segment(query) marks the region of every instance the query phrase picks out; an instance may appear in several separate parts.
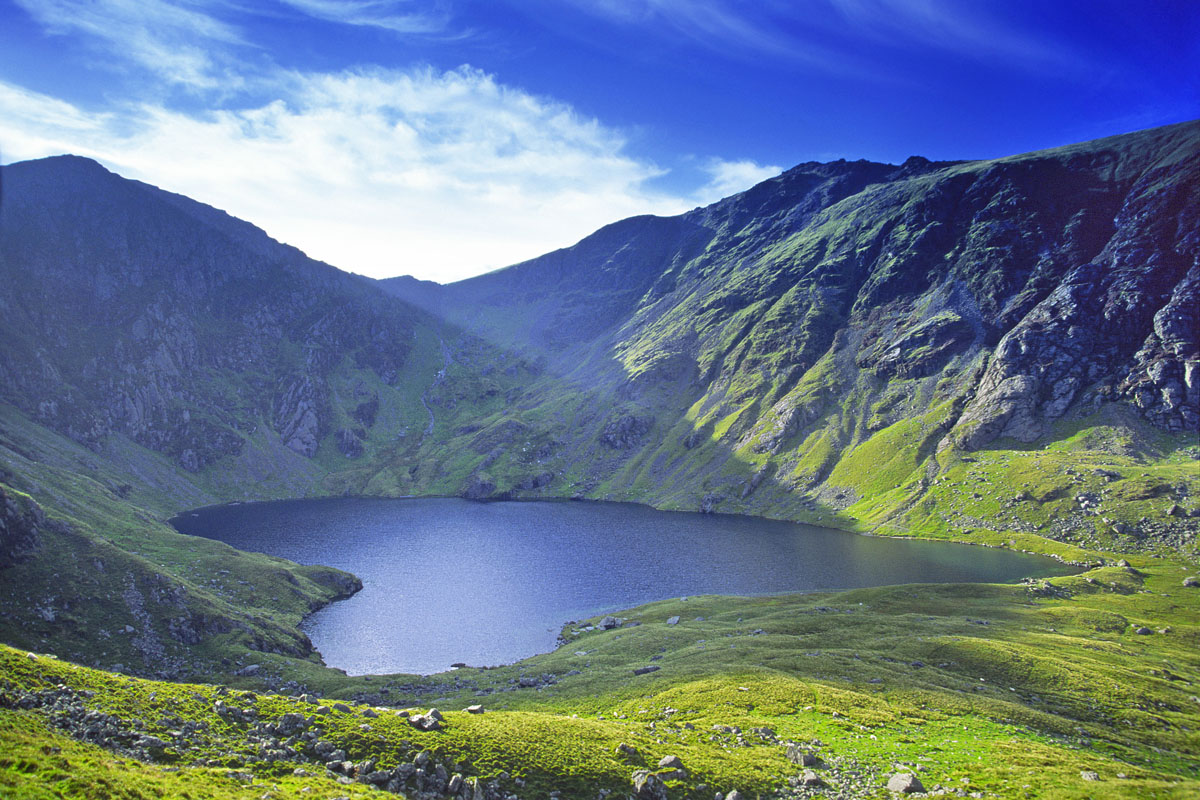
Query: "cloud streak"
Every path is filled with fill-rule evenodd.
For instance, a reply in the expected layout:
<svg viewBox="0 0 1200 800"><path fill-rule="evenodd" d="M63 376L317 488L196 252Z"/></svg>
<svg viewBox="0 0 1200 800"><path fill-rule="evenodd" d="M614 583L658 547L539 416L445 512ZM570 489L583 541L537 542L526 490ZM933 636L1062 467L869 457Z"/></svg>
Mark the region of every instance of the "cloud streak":
<svg viewBox="0 0 1200 800"><path fill-rule="evenodd" d="M1044 69L1049 65L1080 70L1082 60L1058 42L1049 41L1006 20L1003 8L990 10L977 3L950 2L946 0L812 0L800 4L791 0L761 0L752 4L733 0L569 0L578 11L624 26L638 26L657 35L684 37L725 55L749 59L774 58L845 76L876 81L896 81L894 71L881 71L872 52L922 48L974 59L995 59L1026 70Z"/></svg>
<svg viewBox="0 0 1200 800"><path fill-rule="evenodd" d="M664 171L627 154L623 133L576 113L571 107L501 84L491 75L466 67L446 72L427 69L281 75L278 99L260 105L193 114L145 104L116 113L92 114L52 98L0 83L0 135L8 159L18 160L69 151L95 157L116 171L193 197L258 224L273 236L340 267L379 277L407 273L445 281L513 263L571 243L617 218L642 213L672 214L743 188L779 170L746 162L710 161L711 182L694 195L673 195L648 188Z"/></svg>
<svg viewBox="0 0 1200 800"><path fill-rule="evenodd" d="M413 11L415 3L392 0L281 0L284 4L317 19L343 24L379 28L401 34L434 34L443 32L449 24L449 14L437 4L429 11Z"/></svg>
<svg viewBox="0 0 1200 800"><path fill-rule="evenodd" d="M197 6L187 7L159 0L16 0L17 4L51 33L64 36L79 33L104 52L146 68L171 82L201 89L213 89L223 82L227 89L233 76L218 74L217 55L229 47L244 44L240 33L236 28L201 10Z"/></svg>

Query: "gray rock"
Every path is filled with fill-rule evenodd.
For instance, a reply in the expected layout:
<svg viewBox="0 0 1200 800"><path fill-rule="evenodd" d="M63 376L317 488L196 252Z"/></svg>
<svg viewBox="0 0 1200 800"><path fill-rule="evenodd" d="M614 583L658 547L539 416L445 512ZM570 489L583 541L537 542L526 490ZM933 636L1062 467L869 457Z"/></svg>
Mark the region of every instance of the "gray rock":
<svg viewBox="0 0 1200 800"><path fill-rule="evenodd" d="M469 706L464 709L467 713L474 714L483 714L485 711L484 706L479 704L475 704L470 706Z"/></svg>
<svg viewBox="0 0 1200 800"><path fill-rule="evenodd" d="M633 675L643 675L658 671L662 668L657 665L649 665L643 667L633 669Z"/></svg>
<svg viewBox="0 0 1200 800"><path fill-rule="evenodd" d="M805 786L822 786L825 782L817 773L810 769L806 769L800 777L800 783Z"/></svg>
<svg viewBox="0 0 1200 800"><path fill-rule="evenodd" d="M808 749L796 744L792 744L787 747L786 755L789 761L804 767L815 766L818 762L818 757Z"/></svg>
<svg viewBox="0 0 1200 800"><path fill-rule="evenodd" d="M662 779L647 769L639 769L634 772L631 779L634 795L637 800L667 800L667 789Z"/></svg>
<svg viewBox="0 0 1200 800"><path fill-rule="evenodd" d="M1085 781L1099 781L1100 777L1098 773L1094 771L1089 771L1085 770L1080 772L1081 779Z"/></svg>
<svg viewBox="0 0 1200 800"><path fill-rule="evenodd" d="M677 625L680 621L680 616L676 615L667 619L666 624L672 626Z"/></svg>
<svg viewBox="0 0 1200 800"><path fill-rule="evenodd" d="M889 791L907 794L925 792L925 788L919 779L911 773L897 773L892 775L888 782L886 787Z"/></svg>
<svg viewBox="0 0 1200 800"><path fill-rule="evenodd" d="M626 743L621 743L615 748L618 754L627 758L638 758L640 755L639 751L634 747Z"/></svg>
<svg viewBox="0 0 1200 800"><path fill-rule="evenodd" d="M1185 587L1200 587L1200 577L1196 576L1188 576L1183 579L1182 584Z"/></svg>
<svg viewBox="0 0 1200 800"><path fill-rule="evenodd" d="M442 718L435 708L428 713L420 715L412 715L408 717L409 724L418 729L424 731L431 731L440 730L442 726Z"/></svg>
<svg viewBox="0 0 1200 800"><path fill-rule="evenodd" d="M1138 627L1134 632L1135 634L1140 635L1150 635L1153 633L1152 629L1142 626L1144 627Z"/></svg>
<svg viewBox="0 0 1200 800"><path fill-rule="evenodd" d="M607 630L613 629L618 627L623 623L623 619L612 616L605 616L597 625L600 629Z"/></svg>
<svg viewBox="0 0 1200 800"><path fill-rule="evenodd" d="M658 766L659 769L673 769L680 770L684 768L682 760L678 756L672 755L667 755L660 759Z"/></svg>

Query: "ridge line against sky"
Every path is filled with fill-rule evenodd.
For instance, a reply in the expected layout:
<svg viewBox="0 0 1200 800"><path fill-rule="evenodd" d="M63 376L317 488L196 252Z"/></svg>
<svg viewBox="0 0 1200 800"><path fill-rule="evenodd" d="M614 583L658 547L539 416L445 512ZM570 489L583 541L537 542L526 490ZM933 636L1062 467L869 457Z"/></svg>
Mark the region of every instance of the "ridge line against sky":
<svg viewBox="0 0 1200 800"><path fill-rule="evenodd" d="M1200 117L1200 77L1185 65L1200 63L1200 4L1176 0L1128 2L879 0L323 0L0 0L0 163L68 152L95 158L115 171L221 208L337 267L377 277L406 274L446 282L511 264L572 243L605 224L640 213L673 214L736 193L801 161L867 158L896 163L915 153L939 160L996 157Z"/></svg>

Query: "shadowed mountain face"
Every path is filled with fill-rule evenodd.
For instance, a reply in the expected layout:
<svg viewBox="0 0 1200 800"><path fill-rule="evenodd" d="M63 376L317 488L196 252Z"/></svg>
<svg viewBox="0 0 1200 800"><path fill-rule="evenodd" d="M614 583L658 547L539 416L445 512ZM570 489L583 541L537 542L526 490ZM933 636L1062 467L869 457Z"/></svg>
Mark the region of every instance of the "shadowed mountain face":
<svg viewBox="0 0 1200 800"><path fill-rule="evenodd" d="M1197 550L1195 444L1200 408L1200 123L1190 123L995 161L803 164L742 194L674 218L636 217L609 225L571 248L447 287L403 277L377 283L339 272L208 206L114 175L86 158L58 157L4 167L0 231L0 491L11 512L0 556L0 640L29 647L48 641L73 658L174 675L191 674L185 654L220 637L219 658L239 647L307 656L311 645L293 626L312 607L354 589L346 575L242 555L173 535L160 520L182 509L223 501L340 494L616 498L670 508L756 514L848 528L962 538L1017 532L1113 550ZM100 644L90 631L128 615L137 638Z"/></svg>
<svg viewBox="0 0 1200 800"><path fill-rule="evenodd" d="M3 169L4 206L0 218L0 337L0 375L4 399L43 424L98 451L112 434L122 434L148 448L166 453L192 473L243 450L247 439L261 426L273 431L286 449L311 458L335 421L329 374L345 359L388 384L395 381L412 347L414 310L387 300L364 281L314 261L250 225L192 200L115 176L93 162L75 157L59 157L9 166Z"/></svg>

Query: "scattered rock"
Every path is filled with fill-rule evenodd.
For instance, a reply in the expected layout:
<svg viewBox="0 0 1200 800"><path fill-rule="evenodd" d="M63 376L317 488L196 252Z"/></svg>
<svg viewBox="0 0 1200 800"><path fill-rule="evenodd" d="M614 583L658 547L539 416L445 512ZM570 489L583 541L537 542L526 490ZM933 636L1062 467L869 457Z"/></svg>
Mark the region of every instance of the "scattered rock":
<svg viewBox="0 0 1200 800"><path fill-rule="evenodd" d="M626 743L619 743L616 748L618 755L628 758L636 758L640 757L639 751L634 747Z"/></svg>
<svg viewBox="0 0 1200 800"><path fill-rule="evenodd" d="M676 615L667 619L666 624L672 626L677 625L680 621L680 616ZM1185 585L1187 585L1186 582L1185 580Z"/></svg>
<svg viewBox="0 0 1200 800"><path fill-rule="evenodd" d="M1200 577L1196 576L1188 576L1183 579L1182 584L1185 587L1200 587Z"/></svg>
<svg viewBox="0 0 1200 800"><path fill-rule="evenodd" d="M798 744L792 744L788 746L786 754L788 760L801 766L808 767L816 765L819 760L816 754L810 750Z"/></svg>
<svg viewBox="0 0 1200 800"><path fill-rule="evenodd" d="M467 707L464 709L467 713L474 714L483 714L485 710L483 705L476 704Z"/></svg>
<svg viewBox="0 0 1200 800"><path fill-rule="evenodd" d="M658 671L662 668L657 665L649 665L643 667L633 669L633 675L643 675Z"/></svg>
<svg viewBox="0 0 1200 800"><path fill-rule="evenodd" d="M817 773L810 769L806 769L800 777L800 783L805 786L822 786L825 782Z"/></svg>
<svg viewBox="0 0 1200 800"><path fill-rule="evenodd" d="M434 708L425 714L421 715L413 715L408 717L408 722L414 727L423 731L430 731L441 730L443 718L438 709Z"/></svg>
<svg viewBox="0 0 1200 800"><path fill-rule="evenodd" d="M658 769L675 769L680 770L684 768L682 760L678 756L672 755L662 757L658 763Z"/></svg>
<svg viewBox="0 0 1200 800"><path fill-rule="evenodd" d="M634 797L638 800L667 800L667 789L662 779L647 769L639 769L634 772L631 779L634 792Z"/></svg>
<svg viewBox="0 0 1200 800"><path fill-rule="evenodd" d="M919 779L911 773L896 773L889 779L886 787L889 791L908 794L925 792L925 788Z"/></svg>
<svg viewBox="0 0 1200 800"><path fill-rule="evenodd" d="M1081 779L1085 781L1099 781L1100 777L1098 773L1094 771L1085 770L1080 772Z"/></svg>
<svg viewBox="0 0 1200 800"><path fill-rule="evenodd" d="M1142 626L1144 627L1138 627L1134 632L1135 634L1140 635L1150 635L1153 633L1152 629Z"/></svg>

